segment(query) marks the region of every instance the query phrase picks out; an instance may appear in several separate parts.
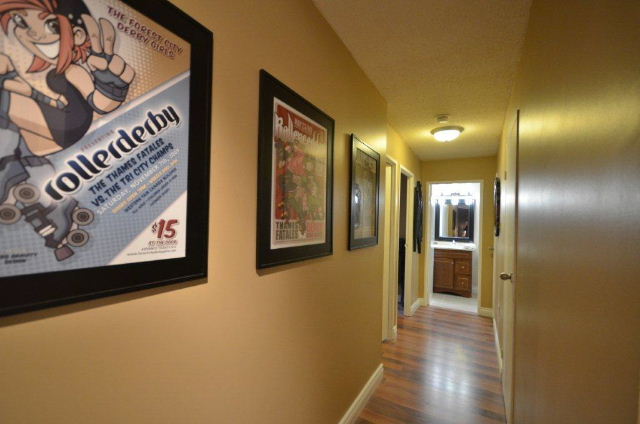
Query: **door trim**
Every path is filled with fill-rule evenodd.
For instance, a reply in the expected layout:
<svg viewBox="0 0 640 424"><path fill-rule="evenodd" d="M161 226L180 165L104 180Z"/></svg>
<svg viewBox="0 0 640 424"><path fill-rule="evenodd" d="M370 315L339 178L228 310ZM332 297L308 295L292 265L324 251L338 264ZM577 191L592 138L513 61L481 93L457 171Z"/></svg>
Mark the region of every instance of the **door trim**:
<svg viewBox="0 0 640 424"><path fill-rule="evenodd" d="M400 164L400 178L398 179L399 183L403 174L407 179L406 203L405 220L405 242L408 246L405 250L405 274L404 297L403 312L404 316L412 316L415 311L412 307L418 296L414 296L414 283L413 263L414 259L413 244L413 215L414 217L413 205L415 178L414 174L405 167ZM400 195L402 193L398 193L398 200ZM398 202L398 210L400 203ZM399 229L399 221L398 226Z"/></svg>
<svg viewBox="0 0 640 424"><path fill-rule="evenodd" d="M385 198L385 204L390 201L389 206L390 217L389 224L389 241L385 238L384 243L385 255L387 259L383 265L383 272L386 272L387 283L386 288L383 281L383 319L384 317L384 308L387 308L387 321L382 323L382 333L383 341L388 340L393 341L397 339L397 311L398 263L398 238L397 236L399 228L399 180L398 176L399 172L398 162L390 156L384 157L385 173L386 177L386 166L391 167L391 181L385 181L385 191L387 183L391 185L389 198ZM386 237L386 227L384 233Z"/></svg>

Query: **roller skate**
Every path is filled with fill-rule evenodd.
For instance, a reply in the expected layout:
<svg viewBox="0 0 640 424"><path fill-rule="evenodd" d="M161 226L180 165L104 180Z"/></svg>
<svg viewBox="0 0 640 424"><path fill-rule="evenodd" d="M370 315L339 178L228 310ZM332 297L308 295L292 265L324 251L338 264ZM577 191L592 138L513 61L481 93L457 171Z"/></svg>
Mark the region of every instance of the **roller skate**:
<svg viewBox="0 0 640 424"><path fill-rule="evenodd" d="M21 212L26 221L30 223L36 232L45 239L45 246L54 249L55 258L59 261L63 261L74 255L73 247L81 247L87 244L90 238L89 233L80 227L90 225L94 219L94 214L91 210L78 207L78 202L74 199L68 198L57 204L46 207L37 201L40 193L36 191L36 198L30 203L24 203ZM23 187L19 186L15 189L17 198L19 192L31 191L33 187Z"/></svg>
<svg viewBox="0 0 640 424"><path fill-rule="evenodd" d="M19 221L21 217L20 209L15 205L16 201L14 195L14 187L26 181L30 176L21 161L14 156L7 156L0 159L0 223L7 225L15 223Z"/></svg>
<svg viewBox="0 0 640 424"><path fill-rule="evenodd" d="M63 261L73 256L74 252L70 247L81 247L87 244L90 238L89 233L85 230L80 228L91 224L95 217L94 213L88 209L78 207L78 202L72 198L67 198L61 202L47 206L39 202L41 195L40 190L35 186L26 182L29 175L20 160L8 161L9 168L0 169L0 219L0 224L9 225L17 223L23 217L45 241L45 246L54 249L55 258L59 261Z"/></svg>

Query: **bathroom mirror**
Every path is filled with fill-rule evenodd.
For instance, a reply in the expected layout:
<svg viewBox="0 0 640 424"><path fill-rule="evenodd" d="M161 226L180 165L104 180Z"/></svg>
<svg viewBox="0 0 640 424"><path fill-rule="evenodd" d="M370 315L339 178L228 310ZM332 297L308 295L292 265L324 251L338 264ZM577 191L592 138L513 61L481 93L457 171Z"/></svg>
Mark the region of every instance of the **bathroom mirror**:
<svg viewBox="0 0 640 424"><path fill-rule="evenodd" d="M435 208L435 239L441 241L473 242L474 238L474 218L475 200L466 198L457 200L447 199L438 199Z"/></svg>

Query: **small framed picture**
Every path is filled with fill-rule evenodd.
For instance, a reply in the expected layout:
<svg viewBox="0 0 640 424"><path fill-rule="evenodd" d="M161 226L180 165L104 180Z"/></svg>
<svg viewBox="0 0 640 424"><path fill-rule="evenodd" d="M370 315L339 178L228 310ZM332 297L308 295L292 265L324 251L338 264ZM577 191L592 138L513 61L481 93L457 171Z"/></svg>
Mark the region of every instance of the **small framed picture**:
<svg viewBox="0 0 640 424"><path fill-rule="evenodd" d="M332 201L334 120L326 114L262 69L260 76L258 200L257 227L257 268L265 268L332 254Z"/></svg>
<svg viewBox="0 0 640 424"><path fill-rule="evenodd" d="M380 155L369 146L352 134L351 139L352 143L351 158L351 184L350 207L350 229L349 250L377 245L378 241L379 188L380 166Z"/></svg>

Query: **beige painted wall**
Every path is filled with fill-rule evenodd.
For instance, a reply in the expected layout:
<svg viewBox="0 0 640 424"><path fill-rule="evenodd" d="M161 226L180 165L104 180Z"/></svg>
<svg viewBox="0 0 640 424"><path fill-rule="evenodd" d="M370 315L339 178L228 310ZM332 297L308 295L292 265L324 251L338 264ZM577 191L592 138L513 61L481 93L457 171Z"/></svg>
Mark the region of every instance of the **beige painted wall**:
<svg viewBox="0 0 640 424"><path fill-rule="evenodd" d="M638 244L640 237L638 184L640 180L640 56L637 49L640 44L640 3L634 1L570 0L534 0L517 83L507 116L514 116L516 108L521 110L519 170L519 235L517 260L515 338L515 422L519 424L607 423L632 424L637 422L640 357L640 268Z"/></svg>
<svg viewBox="0 0 640 424"><path fill-rule="evenodd" d="M493 245L494 218L493 193L493 183L495 178L497 162L495 156L489 157L432 161L422 162L422 172L425 202L428 202L428 184L441 181L452 182L450 181L483 180L482 235L482 260L481 293L480 306L486 308L491 308L493 303L493 254L491 249ZM421 297L425 297L425 263L421 260L420 269L420 291ZM425 224L430 221L425 217ZM424 234L429 234L429 227ZM425 213L429 209L425 207Z"/></svg>
<svg viewBox="0 0 640 424"><path fill-rule="evenodd" d="M421 161L402 139L398 133L389 125L387 125L387 135L389 144L387 150L387 154L414 173L417 179L419 179L421 172Z"/></svg>
<svg viewBox="0 0 640 424"><path fill-rule="evenodd" d="M243 423L280 424L287 423L324 424L337 423L380 362L382 246L347 252L348 232L349 133L353 132L384 154L387 136L386 103L310 1L180 0L176 4L215 32L213 139L213 173L211 197L210 266L208 281L173 286L0 319L0 423ZM258 73L263 67L336 119L334 193L334 255L256 273L255 252ZM389 149L402 164L408 157L400 139L391 139ZM406 165L420 173L414 159Z"/></svg>

